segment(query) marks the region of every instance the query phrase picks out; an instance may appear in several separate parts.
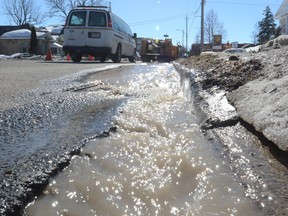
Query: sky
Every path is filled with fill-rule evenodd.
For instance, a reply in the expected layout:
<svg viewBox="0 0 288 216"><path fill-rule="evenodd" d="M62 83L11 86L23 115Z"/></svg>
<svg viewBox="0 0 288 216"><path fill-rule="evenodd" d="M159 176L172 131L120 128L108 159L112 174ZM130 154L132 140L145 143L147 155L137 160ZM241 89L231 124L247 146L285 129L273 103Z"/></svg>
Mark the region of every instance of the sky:
<svg viewBox="0 0 288 216"><path fill-rule="evenodd" d="M172 40L173 44L182 43L186 46L186 34L188 35L188 48L196 41L197 36L200 32L201 0L110 0L112 7L112 12L120 17L129 24L133 33L137 33L138 37L145 37L163 39L164 35L168 35ZM253 42L252 35L256 24L263 19L263 11L268 4L273 14L275 14L284 0L206 0L205 7L205 12L212 10L216 12L219 22L222 22L227 33L223 43L228 42L249 43ZM50 18L42 25L50 25L63 24L62 20L55 18ZM1 15L0 25L10 25L8 17ZM40 4L41 10L45 11L45 0L35 0L36 3ZM9 0L0 0L1 5L4 5L4 2ZM3 7L0 10L1 14L4 14ZM188 31L186 32L186 20L187 22Z"/></svg>

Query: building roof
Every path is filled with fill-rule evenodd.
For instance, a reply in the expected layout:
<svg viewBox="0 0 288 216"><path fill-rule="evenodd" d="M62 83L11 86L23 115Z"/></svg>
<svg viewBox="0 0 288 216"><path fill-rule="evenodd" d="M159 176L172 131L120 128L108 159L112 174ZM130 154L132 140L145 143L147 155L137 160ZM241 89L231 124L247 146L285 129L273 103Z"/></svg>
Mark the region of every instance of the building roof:
<svg viewBox="0 0 288 216"><path fill-rule="evenodd" d="M47 26L44 28L52 34L50 35L60 35L64 27L65 26L59 25L52 25L51 26Z"/></svg>
<svg viewBox="0 0 288 216"><path fill-rule="evenodd" d="M275 18L279 20L283 17L287 15L288 15L288 0L284 0L277 12L276 11Z"/></svg>
<svg viewBox="0 0 288 216"><path fill-rule="evenodd" d="M0 36L0 38L5 39L3 38L7 39L9 38L18 39L30 39L31 37L31 31L26 29L17 29L19 30L10 31L5 33Z"/></svg>
<svg viewBox="0 0 288 216"><path fill-rule="evenodd" d="M24 25L18 26L0 26L0 36L7 32L8 32L20 29L25 29L30 30L31 28L32 27L28 24Z"/></svg>
<svg viewBox="0 0 288 216"><path fill-rule="evenodd" d="M5 33L0 36L0 39L31 39L31 31L26 29L17 29L19 30L10 31ZM48 40L53 40L53 37L52 37L50 32L43 32L39 31L41 32L36 32L37 38L38 39L44 39L48 37L50 39Z"/></svg>

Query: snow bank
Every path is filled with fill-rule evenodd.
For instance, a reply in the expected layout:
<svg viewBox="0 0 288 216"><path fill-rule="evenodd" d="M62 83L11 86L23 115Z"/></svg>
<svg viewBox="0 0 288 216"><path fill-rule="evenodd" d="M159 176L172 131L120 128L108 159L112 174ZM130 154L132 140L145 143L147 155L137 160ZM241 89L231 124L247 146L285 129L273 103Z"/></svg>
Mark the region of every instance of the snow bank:
<svg viewBox="0 0 288 216"><path fill-rule="evenodd" d="M261 47L259 44L258 46L246 48L246 50L245 48L246 52L259 52Z"/></svg>
<svg viewBox="0 0 288 216"><path fill-rule="evenodd" d="M26 55L23 53L16 53L10 56L8 55L4 55L2 54L0 55L0 59L18 59L23 57Z"/></svg>
<svg viewBox="0 0 288 216"><path fill-rule="evenodd" d="M283 46L287 46L288 44L288 35L282 35L274 39L267 42L266 44L262 45L260 49L262 50L271 49L275 49L283 47Z"/></svg>
<svg viewBox="0 0 288 216"><path fill-rule="evenodd" d="M40 59L43 57L40 55L32 55L28 53L16 53L12 55L11 56L2 54L0 54L0 60L15 59L26 59L35 60Z"/></svg>
<svg viewBox="0 0 288 216"><path fill-rule="evenodd" d="M267 138L273 142L281 149L284 151L288 151L288 117L287 113L288 101L288 74L282 77L271 79L271 77L264 79L258 79L250 82L233 92L227 95L229 99L236 108L238 115L244 120L255 127L255 129L263 134Z"/></svg>
<svg viewBox="0 0 288 216"><path fill-rule="evenodd" d="M3 59L9 59L11 57L6 55L0 54L0 55L0 60Z"/></svg>

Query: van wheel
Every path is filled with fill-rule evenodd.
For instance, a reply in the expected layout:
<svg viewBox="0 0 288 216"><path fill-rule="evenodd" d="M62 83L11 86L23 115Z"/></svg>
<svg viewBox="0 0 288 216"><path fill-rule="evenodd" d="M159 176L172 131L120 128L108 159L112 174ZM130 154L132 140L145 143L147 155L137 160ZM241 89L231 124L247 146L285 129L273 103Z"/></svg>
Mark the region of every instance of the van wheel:
<svg viewBox="0 0 288 216"><path fill-rule="evenodd" d="M114 63L120 63L121 61L122 51L120 43L117 48L117 50L112 60L113 60Z"/></svg>
<svg viewBox="0 0 288 216"><path fill-rule="evenodd" d="M82 54L80 53L74 53L70 55L72 56L71 57L73 61L74 62L80 62L82 59Z"/></svg>

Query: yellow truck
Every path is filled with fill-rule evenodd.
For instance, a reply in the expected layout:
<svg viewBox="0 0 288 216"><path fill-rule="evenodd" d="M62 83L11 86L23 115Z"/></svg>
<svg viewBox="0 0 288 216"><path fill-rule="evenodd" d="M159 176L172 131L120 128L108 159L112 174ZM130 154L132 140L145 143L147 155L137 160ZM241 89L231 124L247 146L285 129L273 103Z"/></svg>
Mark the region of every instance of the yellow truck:
<svg viewBox="0 0 288 216"><path fill-rule="evenodd" d="M168 62L173 61L179 57L179 47L172 44L172 40L170 39L166 39L162 40L147 38L142 38L141 43L141 49L140 53L142 61L145 62L157 61L162 62Z"/></svg>

